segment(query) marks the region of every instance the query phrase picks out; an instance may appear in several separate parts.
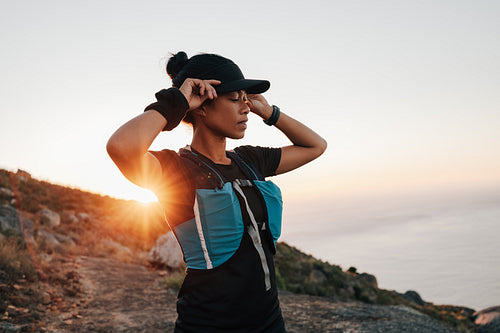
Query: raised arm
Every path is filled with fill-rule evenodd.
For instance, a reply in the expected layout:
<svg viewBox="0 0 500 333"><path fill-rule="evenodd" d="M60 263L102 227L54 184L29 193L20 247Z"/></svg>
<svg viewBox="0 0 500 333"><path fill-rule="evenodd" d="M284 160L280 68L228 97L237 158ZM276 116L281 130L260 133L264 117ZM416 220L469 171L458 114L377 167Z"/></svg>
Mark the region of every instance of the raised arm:
<svg viewBox="0 0 500 333"><path fill-rule="evenodd" d="M143 113L127 122L114 132L108 141L106 148L109 155L124 176L136 185L146 188L151 188L155 181L159 179L161 175L161 166L158 160L151 154L147 152L148 149L157 136L167 124L167 120L156 110L150 110Z"/></svg>
<svg viewBox="0 0 500 333"><path fill-rule="evenodd" d="M197 108L208 98L212 99L217 97L215 90L212 85L221 83L216 80L208 80L186 79L180 88L168 91L163 90L156 94L158 101L147 107L147 111L125 123L110 138L106 146L108 154L125 177L132 182L142 187L152 189L162 175L162 171L160 163L148 150L153 141L162 130L171 130L180 122L186 111Z"/></svg>
<svg viewBox="0 0 500 333"><path fill-rule="evenodd" d="M282 147L282 151L280 163L275 174L282 174L297 168L319 157L327 149L327 142L318 134L300 122L282 112L281 112L275 126L285 134L294 145ZM267 120L272 116L273 108L268 103L262 95L248 95L248 104L252 112Z"/></svg>

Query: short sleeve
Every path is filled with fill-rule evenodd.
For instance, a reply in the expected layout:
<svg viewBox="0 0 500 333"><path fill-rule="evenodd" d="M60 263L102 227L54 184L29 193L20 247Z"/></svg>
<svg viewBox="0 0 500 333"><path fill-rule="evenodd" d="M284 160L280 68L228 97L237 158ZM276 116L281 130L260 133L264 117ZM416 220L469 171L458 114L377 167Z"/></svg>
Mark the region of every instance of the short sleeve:
<svg viewBox="0 0 500 333"><path fill-rule="evenodd" d="M161 151L148 151L159 160L162 170L162 181L154 187L154 191L165 211L168 223L172 227L181 222L189 219L193 217L193 213L192 209L194 201L194 193L193 186L186 172L186 170L178 154L174 151L165 149Z"/></svg>
<svg viewBox="0 0 500 333"><path fill-rule="evenodd" d="M255 146L242 146L234 149L242 158L246 162L257 168L263 177L267 177L276 175L276 171L279 165L281 158L281 148L275 148Z"/></svg>
<svg viewBox="0 0 500 333"><path fill-rule="evenodd" d="M169 169L175 169L177 166L179 158L176 152L172 150L164 149L165 150L157 151L147 151L157 158L161 165L163 174L168 173Z"/></svg>

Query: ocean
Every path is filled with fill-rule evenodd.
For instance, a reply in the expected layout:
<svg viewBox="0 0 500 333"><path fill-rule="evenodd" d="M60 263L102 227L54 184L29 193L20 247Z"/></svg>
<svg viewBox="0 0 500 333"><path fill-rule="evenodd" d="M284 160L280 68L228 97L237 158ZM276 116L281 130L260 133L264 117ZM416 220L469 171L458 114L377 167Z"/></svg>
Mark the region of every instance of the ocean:
<svg viewBox="0 0 500 333"><path fill-rule="evenodd" d="M357 199L324 198L313 201L306 198L292 200L284 205L284 222L281 239L303 251L329 263L341 266L344 271L353 266L360 272L376 275L379 287L404 293L408 290L416 290L425 301L437 304L448 304L466 306L477 310L500 304L500 188L484 190L464 190L412 196L404 195Z"/></svg>

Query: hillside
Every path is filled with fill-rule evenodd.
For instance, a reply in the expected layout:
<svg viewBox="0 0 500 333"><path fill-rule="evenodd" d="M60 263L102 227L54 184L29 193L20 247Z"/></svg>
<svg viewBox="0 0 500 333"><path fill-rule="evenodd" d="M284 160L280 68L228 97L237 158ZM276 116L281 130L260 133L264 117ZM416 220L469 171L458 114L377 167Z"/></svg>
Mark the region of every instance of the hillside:
<svg viewBox="0 0 500 333"><path fill-rule="evenodd" d="M143 204L90 193L33 179L26 173L0 170L0 326L3 331L80 331L92 324L96 330L113 331L151 331L172 327L175 316L175 293L183 278L183 269L167 269L151 265L146 259L157 238L168 231L161 209L157 204ZM439 306L423 301L416 292L399 293L378 288L375 276L358 272L353 266L345 272L339 267L312 257L284 243L279 243L276 258L277 275L283 312L290 332L339 331L368 332L375 327L387 332L406 330L413 327L419 328L415 332L487 331L485 327L473 324L474 310L455 306ZM135 318L142 318L144 324L137 328Z"/></svg>

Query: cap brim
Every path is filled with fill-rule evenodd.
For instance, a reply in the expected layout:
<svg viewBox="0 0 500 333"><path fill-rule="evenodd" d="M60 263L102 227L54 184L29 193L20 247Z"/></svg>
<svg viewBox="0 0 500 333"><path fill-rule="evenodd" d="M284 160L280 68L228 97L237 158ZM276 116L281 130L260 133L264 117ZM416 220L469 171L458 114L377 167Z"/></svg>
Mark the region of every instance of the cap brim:
<svg viewBox="0 0 500 333"><path fill-rule="evenodd" d="M266 80L244 79L223 83L214 86L218 93L222 93L235 91L244 90L249 94L259 94L264 92L268 90L270 86L270 82Z"/></svg>

